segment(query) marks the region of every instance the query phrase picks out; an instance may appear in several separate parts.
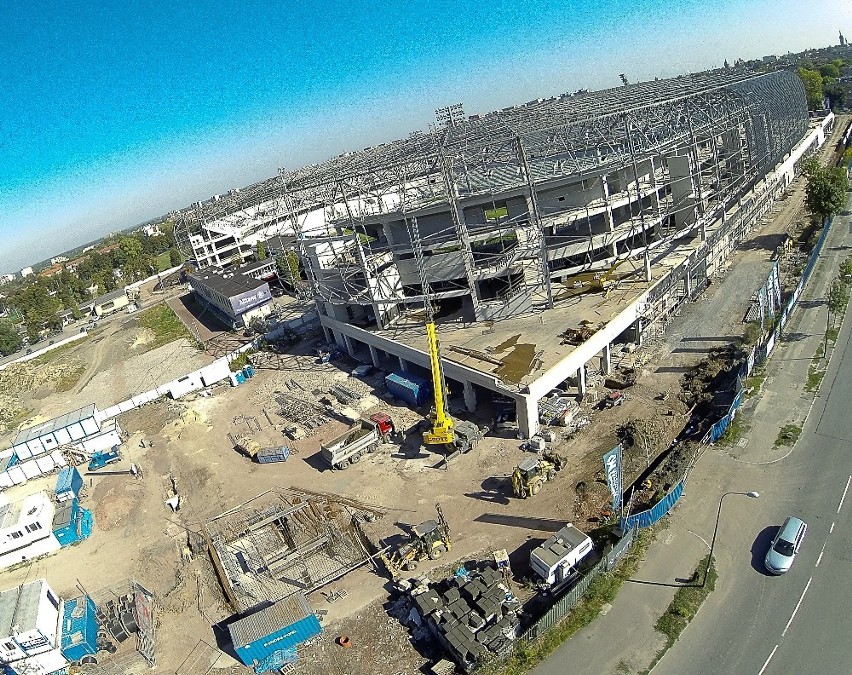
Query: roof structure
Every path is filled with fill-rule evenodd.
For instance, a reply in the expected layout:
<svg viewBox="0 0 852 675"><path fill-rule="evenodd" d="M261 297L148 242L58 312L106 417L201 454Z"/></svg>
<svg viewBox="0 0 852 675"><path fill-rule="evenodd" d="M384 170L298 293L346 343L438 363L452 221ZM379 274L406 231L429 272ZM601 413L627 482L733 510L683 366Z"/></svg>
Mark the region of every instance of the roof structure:
<svg viewBox="0 0 852 675"><path fill-rule="evenodd" d="M540 546L533 551L533 555L543 562L549 569L560 563L572 550L589 540L587 535L569 523L549 538Z"/></svg>
<svg viewBox="0 0 852 675"><path fill-rule="evenodd" d="M92 301L92 305L100 305L120 297L126 295L125 290L121 288L108 293L103 295L96 298Z"/></svg>
<svg viewBox="0 0 852 675"><path fill-rule="evenodd" d="M65 428L83 420L95 417L96 407L93 403L83 408L70 412L39 425L20 431L12 443L13 446L22 444L48 434L59 429Z"/></svg>
<svg viewBox="0 0 852 675"><path fill-rule="evenodd" d="M264 638L313 614L304 594L298 593L237 621L229 626L230 633L235 647L246 646L260 639Z"/></svg>
<svg viewBox="0 0 852 675"><path fill-rule="evenodd" d="M42 589L46 583L42 578L5 591L0 592L0 639L11 636L15 632L23 632L31 630L37 627L38 611Z"/></svg>
<svg viewBox="0 0 852 675"><path fill-rule="evenodd" d="M234 271L222 272L214 268L208 268L195 273L187 275L190 281L195 281L226 297L231 297L252 291L266 284L266 281L258 280L244 274L240 271Z"/></svg>

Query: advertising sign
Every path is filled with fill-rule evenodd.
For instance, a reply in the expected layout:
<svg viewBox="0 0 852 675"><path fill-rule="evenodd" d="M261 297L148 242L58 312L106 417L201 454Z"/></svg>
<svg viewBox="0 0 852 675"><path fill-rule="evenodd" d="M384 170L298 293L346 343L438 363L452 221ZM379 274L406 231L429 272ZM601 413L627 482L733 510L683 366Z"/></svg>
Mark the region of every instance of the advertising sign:
<svg viewBox="0 0 852 675"><path fill-rule="evenodd" d="M603 463L608 485L613 497L613 512L620 510L622 493L622 446L619 444L603 456Z"/></svg>
<svg viewBox="0 0 852 675"><path fill-rule="evenodd" d="M230 297L230 303L235 315L238 316L257 306L265 303L271 299L271 293L268 284L265 283L252 290Z"/></svg>

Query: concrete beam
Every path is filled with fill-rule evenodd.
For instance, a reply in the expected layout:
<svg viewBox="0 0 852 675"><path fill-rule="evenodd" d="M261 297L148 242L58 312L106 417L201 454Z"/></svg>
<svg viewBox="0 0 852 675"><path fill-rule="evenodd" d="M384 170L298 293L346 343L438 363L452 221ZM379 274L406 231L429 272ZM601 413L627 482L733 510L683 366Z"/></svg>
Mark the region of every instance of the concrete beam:
<svg viewBox="0 0 852 675"><path fill-rule="evenodd" d="M528 439L535 435L539 429L538 403L538 399L526 394L522 394L515 397L516 403L516 411L517 421L521 438Z"/></svg>
<svg viewBox="0 0 852 675"><path fill-rule="evenodd" d="M600 366L602 374L606 375L610 375L612 371L611 358L611 343L608 343L601 352L600 362Z"/></svg>

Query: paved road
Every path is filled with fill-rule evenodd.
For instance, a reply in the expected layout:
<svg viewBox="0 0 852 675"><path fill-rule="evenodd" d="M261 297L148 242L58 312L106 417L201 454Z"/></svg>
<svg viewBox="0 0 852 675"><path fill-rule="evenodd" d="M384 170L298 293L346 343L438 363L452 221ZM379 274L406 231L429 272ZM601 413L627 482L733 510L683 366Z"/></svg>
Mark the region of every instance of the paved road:
<svg viewBox="0 0 852 675"><path fill-rule="evenodd" d="M795 451L786 458L769 465L744 465L739 481L762 493L752 509L737 508L734 518L728 509L732 500L747 498L727 497L716 552L721 574L719 586L680 639L653 671L654 675L671 675L692 672L738 675L756 675L852 672L852 652L849 648L849 608L852 601L852 528L850 521L852 469L852 419L849 402L852 398L852 355L848 320L822 390ZM792 570L783 577L768 576L762 568L762 559L775 528L788 515L797 515L809 524L807 537Z"/></svg>

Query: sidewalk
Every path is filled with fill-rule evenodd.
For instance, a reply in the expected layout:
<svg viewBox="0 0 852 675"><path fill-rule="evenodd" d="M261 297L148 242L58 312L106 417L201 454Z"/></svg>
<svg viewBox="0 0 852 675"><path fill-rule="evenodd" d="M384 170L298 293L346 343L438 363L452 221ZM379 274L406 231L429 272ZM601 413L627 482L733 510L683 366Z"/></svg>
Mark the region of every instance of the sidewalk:
<svg viewBox="0 0 852 675"><path fill-rule="evenodd" d="M751 397L741 410L747 430L737 447L710 446L703 454L689 478L683 496L646 554L633 580L624 584L611 608L567 642L545 662L533 671L539 675L555 675L567 672L592 675L637 673L648 667L659 649L665 644L665 638L654 630L654 625L670 603L677 589L677 581L691 576L697 564L708 552L719 495L728 490L741 490L744 471L760 470L760 466L778 461L791 452L791 447L774 447L780 428L786 424L803 425L817 395L805 391L811 359L824 340L827 308L823 300L842 260L852 254L844 245L852 220L849 216L838 216L833 223L819 261L765 369L767 376L760 393ZM723 555L717 546L716 557Z"/></svg>

